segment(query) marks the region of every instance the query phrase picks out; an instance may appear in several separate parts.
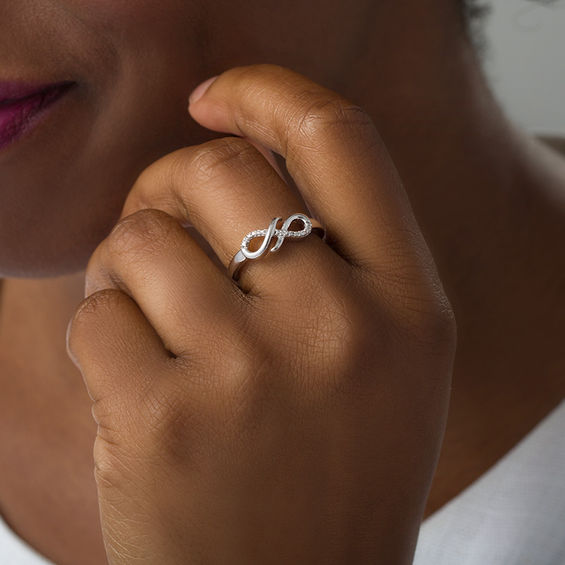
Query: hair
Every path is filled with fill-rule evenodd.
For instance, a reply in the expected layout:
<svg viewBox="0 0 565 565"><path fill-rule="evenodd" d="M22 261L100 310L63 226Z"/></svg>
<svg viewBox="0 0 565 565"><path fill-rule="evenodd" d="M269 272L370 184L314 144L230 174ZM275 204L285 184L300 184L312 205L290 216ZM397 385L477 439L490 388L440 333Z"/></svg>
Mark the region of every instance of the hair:
<svg viewBox="0 0 565 565"><path fill-rule="evenodd" d="M480 57L486 52L487 45L486 38L484 32L484 20L491 11L491 6L489 2L484 0L457 0L460 10L463 31L469 42L472 43Z"/></svg>
<svg viewBox="0 0 565 565"><path fill-rule="evenodd" d="M492 3L496 0L457 0L459 6L463 24L464 31L469 41L473 44L480 55L484 54L487 48L486 38L484 32L484 19L488 16L492 9ZM532 3L542 6L548 6L555 3L560 0L531 0Z"/></svg>
<svg viewBox="0 0 565 565"><path fill-rule="evenodd" d="M481 0L459 0L459 5L461 9L462 16L464 17L465 22L469 23L482 18L490 12L491 7L489 3Z"/></svg>
<svg viewBox="0 0 565 565"><path fill-rule="evenodd" d="M490 12L492 0L490 2L486 0L458 0L462 15L467 25L472 24L477 20L481 20ZM530 0L534 3L544 6L548 6L555 3L557 0Z"/></svg>

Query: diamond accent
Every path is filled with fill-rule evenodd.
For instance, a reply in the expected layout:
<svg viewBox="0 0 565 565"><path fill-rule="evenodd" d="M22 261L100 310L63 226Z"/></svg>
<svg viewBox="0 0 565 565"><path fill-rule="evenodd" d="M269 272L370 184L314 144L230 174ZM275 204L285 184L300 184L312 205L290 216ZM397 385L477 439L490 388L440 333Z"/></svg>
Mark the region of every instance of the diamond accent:
<svg viewBox="0 0 565 565"><path fill-rule="evenodd" d="M276 227L277 223L283 218L274 218L267 229L254 230L245 235L241 244L241 251L247 259L254 259L260 257L268 250L271 252L277 251L287 237L296 239L305 237L311 233L312 229L312 223L306 215L302 214L295 214L288 217L283 223L280 229ZM249 251L249 244L252 240L263 236L263 241L260 247L255 251ZM289 230L291 223L296 220L303 221L304 227L300 230ZM270 242L275 236L278 240L273 247L268 249Z"/></svg>

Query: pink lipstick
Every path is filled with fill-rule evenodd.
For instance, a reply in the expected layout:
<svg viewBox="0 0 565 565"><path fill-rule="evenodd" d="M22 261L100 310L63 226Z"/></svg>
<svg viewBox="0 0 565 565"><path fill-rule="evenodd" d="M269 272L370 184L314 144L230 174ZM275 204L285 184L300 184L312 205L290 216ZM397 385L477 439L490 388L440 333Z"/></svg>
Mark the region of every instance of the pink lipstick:
<svg viewBox="0 0 565 565"><path fill-rule="evenodd" d="M40 121L40 119L52 105L77 83L70 81L39 85L33 85L28 83L6 82L0 82L0 150L33 129Z"/></svg>

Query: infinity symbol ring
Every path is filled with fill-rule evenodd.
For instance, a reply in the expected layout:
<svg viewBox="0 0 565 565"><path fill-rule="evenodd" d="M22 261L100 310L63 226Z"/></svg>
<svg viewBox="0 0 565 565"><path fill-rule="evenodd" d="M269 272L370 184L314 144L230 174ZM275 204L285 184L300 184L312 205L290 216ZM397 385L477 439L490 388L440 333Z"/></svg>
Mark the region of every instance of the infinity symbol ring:
<svg viewBox="0 0 565 565"><path fill-rule="evenodd" d="M325 229L314 219L300 213L296 213L288 217L279 229L277 226L282 217L273 218L268 228L251 231L245 235L242 241L240 249L235 255L228 266L228 273L236 282L239 278L240 269L247 260L256 259L264 255L267 251L272 252L278 251L286 238L300 239L305 237L314 232L323 239L325 238ZM255 239L263 237L261 245L256 250L251 251L249 247L250 242ZM291 224L296 220L302 221L303 228L299 230L294 230L290 229ZM276 242L269 250L269 245L273 238L278 238Z"/></svg>

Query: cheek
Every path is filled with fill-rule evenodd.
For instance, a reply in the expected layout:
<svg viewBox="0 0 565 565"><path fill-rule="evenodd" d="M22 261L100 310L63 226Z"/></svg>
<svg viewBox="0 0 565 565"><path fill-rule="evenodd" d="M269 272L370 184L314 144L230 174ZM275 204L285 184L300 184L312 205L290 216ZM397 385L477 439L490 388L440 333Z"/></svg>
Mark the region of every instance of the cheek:
<svg viewBox="0 0 565 565"><path fill-rule="evenodd" d="M202 0L86 0L65 0L60 3L78 19L101 35L113 40L117 44L136 36L149 38L163 30L168 31L169 40L173 39L173 28L188 25L195 20L202 11Z"/></svg>
<svg viewBox="0 0 565 565"><path fill-rule="evenodd" d="M104 22L108 23L113 21L120 22L133 21L138 23L149 18L158 18L160 14L170 11L182 5L186 6L194 3L189 1L185 2L181 2L173 0L137 0L133 1L129 0L60 0L56 2L84 20Z"/></svg>
<svg viewBox="0 0 565 565"><path fill-rule="evenodd" d="M33 152L24 152L27 157L4 167L0 184L0 277L20 276L25 277L56 276L83 269L95 248L116 224L127 195L141 171L160 157L180 147L202 141L198 132L183 124L184 104L178 104L176 109L167 104L143 106L133 96L126 108L114 101L94 117L91 127L77 127L78 135L66 138L64 143L46 143ZM84 114L92 117L87 106ZM122 96L128 91L124 86Z"/></svg>
<svg viewBox="0 0 565 565"><path fill-rule="evenodd" d="M162 122L175 116L177 121L186 121L185 115L188 95L203 77L214 55L209 57L202 47L202 37L206 35L207 22L203 18L202 5L198 2L185 0L67 0L66 5L83 23L89 33L97 36L100 43L116 55L113 65L100 70L92 86L98 96L96 102L99 109L121 130L126 131L130 121L149 122L157 119Z"/></svg>
<svg viewBox="0 0 565 565"><path fill-rule="evenodd" d="M201 78L203 58L197 56L198 23L192 2L142 1L69 1L57 3L61 18L52 18L52 24L58 26L57 55L53 55L54 75L64 70L77 79L81 87L67 114L53 122L34 143L20 149L0 165L0 276L49 276L71 272L84 268L91 253L117 221L124 201L138 174L154 160L182 146L204 141L207 136L200 126L190 119L186 109L188 94ZM64 45L60 39L66 28L74 42ZM41 46L46 56L47 50L45 41Z"/></svg>

